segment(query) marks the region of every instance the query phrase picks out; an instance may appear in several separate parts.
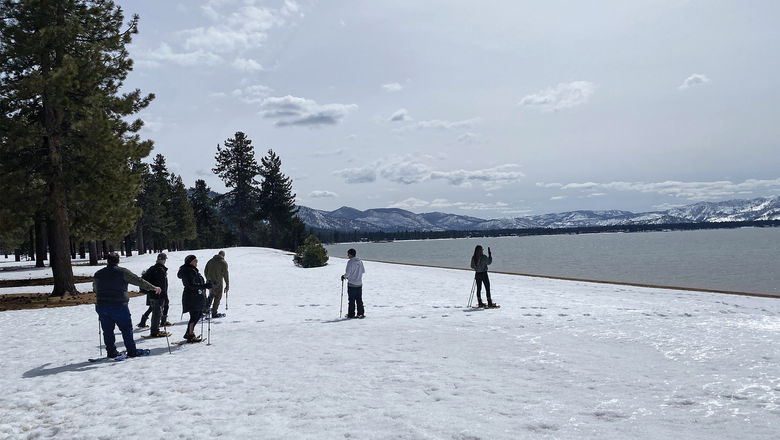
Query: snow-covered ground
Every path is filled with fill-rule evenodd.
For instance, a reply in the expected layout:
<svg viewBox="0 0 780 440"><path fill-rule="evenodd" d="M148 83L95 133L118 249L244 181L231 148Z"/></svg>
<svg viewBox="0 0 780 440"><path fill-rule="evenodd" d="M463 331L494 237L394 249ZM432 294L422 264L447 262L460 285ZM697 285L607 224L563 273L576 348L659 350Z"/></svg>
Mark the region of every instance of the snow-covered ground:
<svg viewBox="0 0 780 440"><path fill-rule="evenodd" d="M151 349L151 357L115 362L89 363L86 358L98 356L98 321L93 306L0 312L0 438L135 438L172 439L221 437L235 439L387 439L776 439L780 430L780 300L598 284L492 274L493 297L503 308L495 310L465 309L472 281L471 272L367 262L364 280L365 320L338 321L344 260L333 257L326 268L296 269L289 253L257 248L226 248L231 277L227 316L211 324L211 344L173 345L169 355L165 339L142 340L136 331L138 347ZM186 253L169 253L173 342L182 338L186 320L179 319L181 284L175 274ZM153 263L153 254L125 259L120 264L138 273ZM141 296L129 302L135 323L146 308ZM201 269L215 251L197 251ZM75 274L93 274L96 268L74 267Z"/></svg>

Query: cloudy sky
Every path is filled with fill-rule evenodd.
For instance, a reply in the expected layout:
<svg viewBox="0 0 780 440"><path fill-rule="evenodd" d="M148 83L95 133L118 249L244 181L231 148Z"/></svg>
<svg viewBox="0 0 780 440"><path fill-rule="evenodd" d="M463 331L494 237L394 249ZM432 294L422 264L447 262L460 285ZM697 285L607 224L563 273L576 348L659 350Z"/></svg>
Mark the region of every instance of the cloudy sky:
<svg viewBox="0 0 780 440"><path fill-rule="evenodd" d="M130 49L136 66L125 85L158 95L142 116L146 123L143 133L190 187L201 177L217 192L226 188L212 172L217 146L241 130L252 140L259 160L271 148L282 158L284 172L293 179L298 203L318 209L398 207L417 212L443 211L485 218L508 217L583 209L622 209L640 212L693 203L780 194L780 85L780 25L780 3L772 0L702 0L504 1L206 0L119 0L126 14L140 14L140 31Z"/></svg>

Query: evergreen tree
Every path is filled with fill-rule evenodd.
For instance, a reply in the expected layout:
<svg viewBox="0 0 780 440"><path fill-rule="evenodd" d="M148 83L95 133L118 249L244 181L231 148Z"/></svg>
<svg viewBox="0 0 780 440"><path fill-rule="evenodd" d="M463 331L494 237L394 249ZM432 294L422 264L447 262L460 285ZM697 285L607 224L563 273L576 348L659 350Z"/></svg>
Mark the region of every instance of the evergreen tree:
<svg viewBox="0 0 780 440"><path fill-rule="evenodd" d="M210 248L223 247L225 244L225 236L226 230L220 218L220 215L216 208L214 200L210 196L211 190L203 179L198 179L195 184L195 187L190 189L189 201L193 211L197 231L195 243L195 248Z"/></svg>
<svg viewBox="0 0 780 440"><path fill-rule="evenodd" d="M168 238L176 244L175 248L178 250L184 249L184 241L195 238L197 234L196 225L193 209L188 199L187 189L184 184L181 177L171 174L171 196L169 208L169 213L172 217L173 221L171 230Z"/></svg>
<svg viewBox="0 0 780 440"><path fill-rule="evenodd" d="M144 176L144 205L142 206L144 222L144 235L147 246L154 250L163 250L172 234L175 221L175 214L171 205L172 196L171 183L171 175L167 168L165 158L162 154L157 154L149 166L149 173Z"/></svg>
<svg viewBox="0 0 780 440"><path fill-rule="evenodd" d="M260 195L259 199L262 216L269 224L270 246L276 248L281 247L295 249L305 236L305 228L295 227L294 218L296 218L298 209L295 205L295 196L292 192L292 180L281 172L281 159L270 148L267 155L261 159L262 166L259 173L263 178L260 188Z"/></svg>
<svg viewBox="0 0 780 440"><path fill-rule="evenodd" d="M326 265L328 260L327 251L315 235L310 235L305 239L304 243L297 248L296 253L293 259L296 265L304 268L319 267Z"/></svg>
<svg viewBox="0 0 780 440"><path fill-rule="evenodd" d="M124 156L124 166L134 159L146 156L151 149L151 142L141 142L137 134L142 125L142 121L127 122L126 118L145 108L154 96L142 97L139 89L129 93L119 92L132 64L126 49L137 29L138 17L134 17L123 30L124 18L121 9L108 0L0 0L0 106L4 127L13 138L2 143L23 150L30 163L32 185L44 184L42 195L30 204L41 207L46 216L54 281L53 295L76 293L71 265L70 243L71 209L83 201L85 191L73 190L79 181L94 179L91 187L106 189L104 173L111 175L115 157ZM102 153L109 154L112 160L97 160ZM116 193L105 197L126 197L127 193ZM110 204L99 201L94 204L100 209ZM113 200L117 205L126 206L124 200Z"/></svg>
<svg viewBox="0 0 780 440"><path fill-rule="evenodd" d="M223 211L231 221L238 231L240 243L244 245L250 244L257 218L258 204L258 183L255 179L260 172L260 168L254 156L254 149L249 138L242 132L236 132L235 137L224 142L224 148L217 145L216 164L212 171L224 181L226 187L233 188L221 196L219 201Z"/></svg>

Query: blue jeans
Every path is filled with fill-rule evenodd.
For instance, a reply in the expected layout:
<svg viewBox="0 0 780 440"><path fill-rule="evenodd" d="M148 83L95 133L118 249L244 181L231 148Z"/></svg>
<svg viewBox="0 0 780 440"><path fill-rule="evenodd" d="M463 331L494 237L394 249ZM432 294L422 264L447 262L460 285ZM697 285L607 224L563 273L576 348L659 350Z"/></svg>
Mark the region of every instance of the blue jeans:
<svg viewBox="0 0 780 440"><path fill-rule="evenodd" d="M114 331L115 326L119 327L127 353L131 354L136 352L136 346L133 337L133 327L131 315L127 304L116 305L114 304L96 305L96 312L98 313L103 335L104 342L109 355L116 354L115 338Z"/></svg>
<svg viewBox="0 0 780 440"><path fill-rule="evenodd" d="M355 310L357 307L357 316L361 316L364 315L364 305L362 299L362 286L351 286L349 284L347 288L348 292L348 317L355 317Z"/></svg>

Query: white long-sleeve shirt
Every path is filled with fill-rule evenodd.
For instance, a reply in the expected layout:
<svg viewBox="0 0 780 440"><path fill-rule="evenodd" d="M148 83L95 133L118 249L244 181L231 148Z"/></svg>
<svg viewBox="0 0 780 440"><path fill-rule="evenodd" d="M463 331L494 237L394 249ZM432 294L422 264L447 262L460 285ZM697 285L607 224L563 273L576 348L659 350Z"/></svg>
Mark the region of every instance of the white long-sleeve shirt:
<svg viewBox="0 0 780 440"><path fill-rule="evenodd" d="M353 257L348 260L344 276L348 281L348 286L362 286L362 276L365 272L364 266L359 257Z"/></svg>

